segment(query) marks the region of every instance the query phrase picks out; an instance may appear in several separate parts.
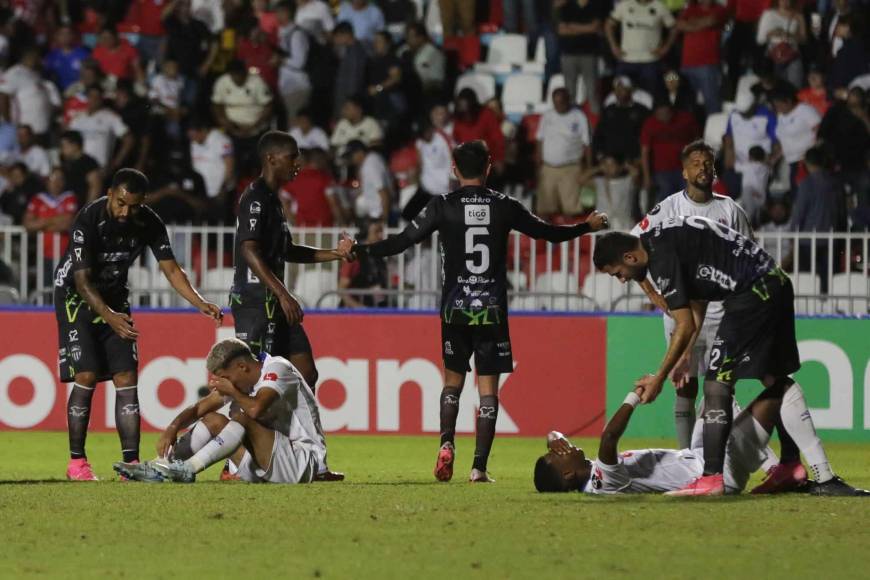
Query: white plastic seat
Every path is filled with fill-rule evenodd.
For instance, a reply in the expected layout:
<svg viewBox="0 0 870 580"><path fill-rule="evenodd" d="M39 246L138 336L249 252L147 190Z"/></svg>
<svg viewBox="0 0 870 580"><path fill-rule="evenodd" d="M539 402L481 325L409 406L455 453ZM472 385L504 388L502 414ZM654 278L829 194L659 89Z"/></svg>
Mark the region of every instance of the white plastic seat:
<svg viewBox="0 0 870 580"><path fill-rule="evenodd" d="M795 312L798 314L823 314L825 309L825 300L819 297L820 293L820 279L818 275L805 272L799 272L794 274L790 274L795 294Z"/></svg>
<svg viewBox="0 0 870 580"><path fill-rule="evenodd" d="M547 87L545 104L549 107L552 105L552 96L554 91L559 88L566 88L566 81L563 75L561 73L552 76L549 81ZM585 85L582 76L578 76L577 80L575 104L582 104L586 99Z"/></svg>
<svg viewBox="0 0 870 580"><path fill-rule="evenodd" d="M830 293L835 296L842 296L835 299L835 313L859 316L867 316L870 312L870 299L870 280L863 273L851 273L833 274Z"/></svg>
<svg viewBox="0 0 870 580"><path fill-rule="evenodd" d="M336 273L328 269L319 270L313 269L304 269L299 271L294 287L294 295L302 300L306 308L336 308L339 303L339 297L335 294L331 294L320 301L321 297L328 292L335 292L338 287L338 277Z"/></svg>
<svg viewBox="0 0 870 580"><path fill-rule="evenodd" d="M227 305L229 293L233 283L234 269L222 267L206 270L203 276L201 292L206 299L219 305L223 306Z"/></svg>
<svg viewBox="0 0 870 580"><path fill-rule="evenodd" d="M505 113L512 121L516 122L525 114L536 112L543 107L543 89L540 77L526 74L516 74L508 77L505 83L501 99Z"/></svg>
<svg viewBox="0 0 870 580"><path fill-rule="evenodd" d="M717 151L721 150L723 138L727 127L728 114L724 113L715 113L708 116L705 124L704 133L704 140Z"/></svg>
<svg viewBox="0 0 870 580"><path fill-rule="evenodd" d="M600 310L608 311L612 309L615 301L622 296L628 293L628 284L622 284L617 278L601 273L594 272L587 275L583 283L582 290L582 294L594 300Z"/></svg>
<svg viewBox="0 0 870 580"><path fill-rule="evenodd" d="M493 75L483 72L469 71L459 77L456 84L455 91L457 95L463 88L471 88L477 96L480 103L485 103L496 96L496 81Z"/></svg>
<svg viewBox="0 0 870 580"><path fill-rule="evenodd" d="M137 265L133 265L128 268L127 278L130 289L130 302L132 306L143 306L149 294L148 292L151 288L151 273L147 268Z"/></svg>
<svg viewBox="0 0 870 580"><path fill-rule="evenodd" d="M525 35L517 34L502 34L492 37L488 50L486 61L475 66L475 70L499 74L504 74L521 67L526 63L527 45L527 39Z"/></svg>

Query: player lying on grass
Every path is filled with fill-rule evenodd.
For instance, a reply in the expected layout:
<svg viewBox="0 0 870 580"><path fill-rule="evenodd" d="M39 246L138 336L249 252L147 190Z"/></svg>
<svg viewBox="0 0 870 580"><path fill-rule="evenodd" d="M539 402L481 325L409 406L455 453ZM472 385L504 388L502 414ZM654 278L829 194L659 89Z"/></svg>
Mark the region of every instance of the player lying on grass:
<svg viewBox="0 0 870 580"><path fill-rule="evenodd" d="M196 474L214 464L231 457L239 467L238 476L247 482L307 483L316 479L319 472L326 471L326 445L313 392L292 364L284 358L267 356L261 363L243 341L231 337L213 346L206 360L207 369L212 376L209 382L212 392L181 413L162 434L157 445L158 459L140 464L118 462L114 466L116 471L129 479L150 482L171 481L189 483L195 481ZM187 460L170 459L178 431L198 421L191 439L192 456ZM227 403L231 404L229 419L216 412Z"/></svg>
<svg viewBox="0 0 870 580"><path fill-rule="evenodd" d="M553 431L548 436L548 453L537 460L534 473L534 482L538 492L556 492L579 491L595 494L671 492L680 490L703 474L703 419L697 420L692 439L692 447L688 449L654 449L632 450L619 453L618 444L640 399L636 393L632 392L606 425L600 440L598 458L594 460L587 459L583 451L575 446L560 433ZM724 468L725 493L736 494L743 490L750 476L761 467L768 454L766 448L772 431L777 422L784 392L780 386L764 390L743 412L734 402L735 418L726 449ZM830 487L806 480L801 490L812 494L829 495ZM870 492L849 488L851 492L838 495L869 496Z"/></svg>

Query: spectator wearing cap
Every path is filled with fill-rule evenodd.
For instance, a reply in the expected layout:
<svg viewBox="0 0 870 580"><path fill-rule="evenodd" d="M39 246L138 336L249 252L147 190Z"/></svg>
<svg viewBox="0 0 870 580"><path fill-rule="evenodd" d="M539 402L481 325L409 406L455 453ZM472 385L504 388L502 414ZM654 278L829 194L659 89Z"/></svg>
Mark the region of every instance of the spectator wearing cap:
<svg viewBox="0 0 870 580"><path fill-rule="evenodd" d="M355 140L348 143L344 155L350 165L357 170L357 179L359 183L359 192L354 201L354 211L356 219L388 220L394 192L393 185L393 178L386 164L380 154L366 146L362 141Z"/></svg>
<svg viewBox="0 0 870 580"><path fill-rule="evenodd" d="M615 103L605 106L594 133L593 142L593 149L596 156L613 155L620 157L628 162L635 162L639 160L640 154L640 145L639 141L642 124L650 113L648 108L634 101L632 97L633 85L629 77L621 76L614 79L614 89Z"/></svg>
<svg viewBox="0 0 870 580"><path fill-rule="evenodd" d="M69 125L70 130L78 131L83 136L85 152L96 160L107 176L112 174L121 167L124 160L128 158L135 144L133 135L131 135L128 127L116 112L105 106L102 89L97 86L92 86L87 89L87 109L76 116ZM118 140L122 143L116 152L115 147Z"/></svg>
<svg viewBox="0 0 870 580"><path fill-rule="evenodd" d="M67 189L62 168L56 167L51 169L44 190L33 196L29 202L22 223L26 230L31 233L44 232L43 243L43 275L44 285L50 285L53 269L57 262L64 254L68 241L68 233L79 206L75 193Z"/></svg>
<svg viewBox="0 0 870 580"><path fill-rule="evenodd" d="M539 171L536 204L536 213L544 217L558 214L565 215L575 215L582 212L578 182L583 165L589 163L591 141L589 123L584 113L571 105L570 95L566 87L554 90L552 97L553 108L544 113L539 124L536 139L536 159Z"/></svg>
<svg viewBox="0 0 870 580"><path fill-rule="evenodd" d="M60 137L60 151L61 167L63 171L66 185L76 196L79 208L96 199L102 195L102 177L99 164L94 158L84 152L82 135L77 131L70 130L62 133Z"/></svg>
<svg viewBox="0 0 870 580"><path fill-rule="evenodd" d="M349 22L339 22L334 29L332 37L333 49L338 61L335 73L335 81L333 91L333 115L338 117L346 100L350 97L364 93L365 87L365 76L367 68L367 54L361 43L354 37L353 28Z"/></svg>
<svg viewBox="0 0 870 580"><path fill-rule="evenodd" d="M183 101L189 108L197 102L199 92L218 53L218 45L205 23L194 17L190 0L178 0L167 6L163 14L163 22L166 32L164 57L178 61L180 73L185 79L185 93Z"/></svg>
<svg viewBox="0 0 870 580"><path fill-rule="evenodd" d="M287 218L297 227L331 227L344 222L342 209L335 197L334 182L329 166L327 151L317 148L305 150L302 155L302 167L296 177L291 181L287 182L279 193Z"/></svg>
<svg viewBox="0 0 870 580"><path fill-rule="evenodd" d="M97 61L103 73L116 79L130 79L144 83L145 79L144 69L142 69L140 56L136 48L131 45L126 39L121 39L113 26L107 26L100 32L98 43L92 54L93 59Z"/></svg>
<svg viewBox="0 0 870 580"><path fill-rule="evenodd" d="M55 47L47 53L43 61L44 68L61 92L65 90L79 79L82 64L89 58L89 51L76 42L75 33L70 25L61 25L55 33Z"/></svg>
<svg viewBox="0 0 870 580"><path fill-rule="evenodd" d="M797 87L803 85L804 70L800 50L801 46L807 41L807 33L805 21L803 15L796 6L795 0L772 0L770 8L764 11L758 24L756 39L757 44L765 47L767 58L773 62L776 75Z"/></svg>
<svg viewBox="0 0 870 580"><path fill-rule="evenodd" d="M777 115L776 133L778 146L774 148L772 163L777 163L781 158L788 164L790 180L791 192L795 193L798 180L799 165L803 160L805 153L816 143L816 133L822 119L812 106L797 101L795 88L783 80L774 90L771 96Z"/></svg>
<svg viewBox="0 0 870 580"><path fill-rule="evenodd" d="M605 25L606 36L611 50L617 61L616 70L618 74L634 77L641 86L650 93L655 90L659 72L659 60L667 54L675 41L677 33L674 17L664 4L658 0L624 0L616 5ZM617 27L621 33L621 42L617 43Z"/></svg>
<svg viewBox="0 0 870 580"><path fill-rule="evenodd" d="M329 137L322 128L314 124L311 110L306 108L298 112L289 133L295 140L299 149L303 151L309 149L321 149L328 152L330 148L330 142Z"/></svg>
<svg viewBox="0 0 870 580"><path fill-rule="evenodd" d="M330 144L338 155L342 155L347 145L353 141L361 141L367 148L378 145L383 141L384 134L380 124L372 117L366 114L361 98L353 97L347 99L341 111L341 118L336 125L330 139Z"/></svg>
<svg viewBox="0 0 870 580"><path fill-rule="evenodd" d="M239 161L240 170L244 175L253 170L258 162L256 158L256 145L260 136L268 127L273 115L273 99L269 88L256 71L249 71L241 61L235 60L228 65L227 72L219 77L215 83L212 92L212 111L218 123L232 140L234 151Z"/></svg>
<svg viewBox="0 0 870 580"><path fill-rule="evenodd" d="M725 171L723 177L731 194L737 198L741 195L742 174L750 162L749 152L754 147L760 147L766 155L770 155L777 140L776 130L777 122L776 115L765 106L757 103L751 92L738 94L735 110L729 113L723 140L724 162Z"/></svg>
<svg viewBox="0 0 870 580"><path fill-rule="evenodd" d="M345 0L340 5L337 17L337 22L348 22L353 26L354 37L366 45L371 45L377 32L384 30L385 26L385 21L383 13L379 7L367 0Z"/></svg>
<svg viewBox="0 0 870 580"><path fill-rule="evenodd" d="M721 58L720 47L722 32L729 16L725 7L711 0L699 0L688 5L681 13L676 23L676 29L683 33L681 57L681 71L688 78L695 90L703 96L706 114L718 113L721 109Z"/></svg>
<svg viewBox="0 0 870 580"><path fill-rule="evenodd" d="M188 137L190 141L190 150L189 154L193 169L202 176L208 206L206 214L209 221L223 220L229 208L229 199L236 183L235 164L232 141L220 130L214 127L203 117L195 117L190 123L188 130Z"/></svg>
<svg viewBox="0 0 870 580"><path fill-rule="evenodd" d="M600 100L598 92L598 71L600 52L600 37L607 14L602 0L568 0L556 9L556 29L561 57L561 67L572 104L578 101L577 89L578 79L582 77L586 98L591 112L597 115L600 111Z"/></svg>
<svg viewBox="0 0 870 580"><path fill-rule="evenodd" d="M683 189L685 184L682 174L681 152L686 145L699 137L702 132L693 115L685 111L674 110L667 99L659 99L655 106L654 113L645 120L640 133L642 178L643 189L650 191L653 186L656 193L656 204L666 197Z"/></svg>
<svg viewBox="0 0 870 580"><path fill-rule="evenodd" d="M798 92L797 97L800 102L808 104L814 107L820 116L824 116L831 104L828 96L828 92L825 83L825 76L822 70L815 66L810 68L807 76L808 86L802 89Z"/></svg>
<svg viewBox="0 0 870 580"><path fill-rule="evenodd" d="M39 70L40 64L40 55L38 49L29 48L24 50L18 63L7 69L0 78L0 114L18 125L28 125L39 138L45 137L50 127L53 109L60 105L60 97L54 84L42 78Z"/></svg>
<svg viewBox="0 0 870 580"><path fill-rule="evenodd" d="M327 44L329 35L333 30L335 26L335 22L331 11L328 5L321 0L297 0L296 5L297 8L295 18L295 23L304 29L321 44Z"/></svg>
<svg viewBox="0 0 870 580"><path fill-rule="evenodd" d="M481 140L485 141L489 149L493 165L493 173L497 176L503 172L505 161L505 137L498 118L490 108L481 105L474 90L466 88L460 91L455 100L454 105L453 142L459 144L476 140Z"/></svg>
<svg viewBox="0 0 870 580"><path fill-rule="evenodd" d="M339 274L339 287L342 308L363 308L384 307L388 306L388 296L371 292L388 288L389 281L387 263L384 257L376 257L367 254L352 262L347 262L342 264ZM384 223L380 220L363 220L359 230L366 232L365 243L370 244L375 243L384 239ZM365 293L354 293L354 290L365 290Z"/></svg>
<svg viewBox="0 0 870 580"><path fill-rule="evenodd" d="M425 27L422 23L414 22L407 25L407 43L414 69L421 83L423 93L430 98L439 96L443 94L446 71L446 60L443 52L431 42Z"/></svg>
<svg viewBox="0 0 870 580"><path fill-rule="evenodd" d="M35 141L35 136L32 129L26 125L19 125L16 131L18 146L15 156L16 160L25 163L30 171L35 175L43 179L48 177L51 170L51 164L47 151Z"/></svg>

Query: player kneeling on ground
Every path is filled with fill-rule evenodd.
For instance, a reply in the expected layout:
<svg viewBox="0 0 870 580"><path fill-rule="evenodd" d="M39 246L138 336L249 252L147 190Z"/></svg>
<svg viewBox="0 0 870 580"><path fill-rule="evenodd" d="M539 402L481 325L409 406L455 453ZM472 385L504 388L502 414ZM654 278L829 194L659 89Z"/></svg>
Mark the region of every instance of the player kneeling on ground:
<svg viewBox="0 0 870 580"><path fill-rule="evenodd" d="M209 352L206 362L209 373L213 375L209 382L212 392L179 415L164 432L157 443L159 458L143 464L119 463L113 464L116 471L132 480L156 482L164 481L193 482L197 473L218 462L231 457L239 467L239 478L247 482L306 483L313 481L326 466L326 445L313 392L295 368L285 358L267 356L261 363L243 341L232 338L218 342ZM197 421L202 420L193 428L190 443L192 454L187 460L173 459L172 448L179 430ZM231 403L229 420L216 412L227 403Z"/></svg>
<svg viewBox="0 0 870 580"><path fill-rule="evenodd" d="M673 492L681 489L699 477L704 472L703 433L703 419L697 420L692 438L692 446L688 449L647 449L618 452L618 444L640 399L633 391L606 425L599 444L598 459L588 460L583 451L572 444L560 433L553 431L548 436L548 453L537 460L534 473L535 488L540 492L556 492L579 491L596 494ZM727 444L724 466L724 488L726 493L739 494L745 487L752 473L761 467L768 454L767 445L772 431L778 420L785 388L774 387L763 391L742 413L734 403L735 420ZM820 485L815 482L807 482L801 491L818 494ZM870 492L855 490L854 495L866 495Z"/></svg>

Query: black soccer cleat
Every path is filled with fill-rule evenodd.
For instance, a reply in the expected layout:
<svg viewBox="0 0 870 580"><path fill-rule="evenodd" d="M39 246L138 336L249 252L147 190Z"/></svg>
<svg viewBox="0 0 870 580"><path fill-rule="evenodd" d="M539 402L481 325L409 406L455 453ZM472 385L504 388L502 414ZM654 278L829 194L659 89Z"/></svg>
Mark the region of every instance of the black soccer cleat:
<svg viewBox="0 0 870 580"><path fill-rule="evenodd" d="M838 476L835 476L831 479L822 483L813 482L809 490L812 495L825 496L853 497L857 496L870 497L870 491L862 489L855 488L849 485Z"/></svg>

